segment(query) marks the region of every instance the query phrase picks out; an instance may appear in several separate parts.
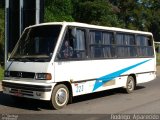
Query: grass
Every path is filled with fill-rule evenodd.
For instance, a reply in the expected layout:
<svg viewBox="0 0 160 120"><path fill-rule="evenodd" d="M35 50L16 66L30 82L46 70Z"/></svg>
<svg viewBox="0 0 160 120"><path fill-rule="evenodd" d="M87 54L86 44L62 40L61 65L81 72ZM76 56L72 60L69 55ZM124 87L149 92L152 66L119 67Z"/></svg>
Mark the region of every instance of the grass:
<svg viewBox="0 0 160 120"><path fill-rule="evenodd" d="M157 53L156 55L157 61L157 65L160 65L160 53Z"/></svg>
<svg viewBox="0 0 160 120"><path fill-rule="evenodd" d="M2 80L3 79L4 71L0 65L0 80Z"/></svg>

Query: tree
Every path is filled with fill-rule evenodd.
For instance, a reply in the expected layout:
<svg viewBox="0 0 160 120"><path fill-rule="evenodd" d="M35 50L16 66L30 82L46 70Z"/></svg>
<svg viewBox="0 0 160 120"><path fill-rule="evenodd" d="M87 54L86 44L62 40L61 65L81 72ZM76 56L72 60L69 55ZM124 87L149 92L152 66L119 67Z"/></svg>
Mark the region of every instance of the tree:
<svg viewBox="0 0 160 120"><path fill-rule="evenodd" d="M160 1L158 0L131 0L127 1L123 0L110 0L110 3L117 7L119 10L119 12L116 12L117 15L120 20L124 22L125 26L125 28L140 30L144 31L148 31L152 32L156 41L160 41L159 39L160 33Z"/></svg>
<svg viewBox="0 0 160 120"><path fill-rule="evenodd" d="M3 50L4 42L4 25L5 21L4 17L4 1L0 1L0 3L3 3L3 4L0 5L0 65L3 61L4 57L4 48Z"/></svg>
<svg viewBox="0 0 160 120"><path fill-rule="evenodd" d="M76 0L74 3L74 15L73 15L76 21L88 23L100 25L111 26L122 26L121 22L118 19L112 8L112 6L108 1L104 0L84 0L86 1L80 0Z"/></svg>
<svg viewBox="0 0 160 120"><path fill-rule="evenodd" d="M142 26L143 24L141 20L142 16L143 12L142 14L143 10L141 9L143 9L139 3L138 0L128 0L130 1L122 0L111 0L109 1L120 10L117 12L116 13L119 19L119 20L123 21L125 28L132 29L138 29L143 28Z"/></svg>
<svg viewBox="0 0 160 120"><path fill-rule="evenodd" d="M45 5L45 22L49 22L60 21L58 22L63 21L72 21L74 20L72 16L73 9L72 2L71 0L46 0Z"/></svg>
<svg viewBox="0 0 160 120"><path fill-rule="evenodd" d="M160 41L160 37L159 39L160 33L160 1L158 0L152 0L154 1L150 0L142 0L143 7L144 6L147 10L146 9L146 14L145 18L147 21L146 28L147 26L148 31L152 32L155 40L158 41Z"/></svg>

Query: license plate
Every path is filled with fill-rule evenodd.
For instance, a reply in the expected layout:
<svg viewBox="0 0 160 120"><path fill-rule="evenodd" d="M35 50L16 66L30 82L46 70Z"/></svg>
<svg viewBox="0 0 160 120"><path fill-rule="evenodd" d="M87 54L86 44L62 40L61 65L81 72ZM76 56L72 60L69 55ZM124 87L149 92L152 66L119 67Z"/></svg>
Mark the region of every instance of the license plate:
<svg viewBox="0 0 160 120"><path fill-rule="evenodd" d="M24 96L21 94L21 90L19 90L13 94L16 96Z"/></svg>

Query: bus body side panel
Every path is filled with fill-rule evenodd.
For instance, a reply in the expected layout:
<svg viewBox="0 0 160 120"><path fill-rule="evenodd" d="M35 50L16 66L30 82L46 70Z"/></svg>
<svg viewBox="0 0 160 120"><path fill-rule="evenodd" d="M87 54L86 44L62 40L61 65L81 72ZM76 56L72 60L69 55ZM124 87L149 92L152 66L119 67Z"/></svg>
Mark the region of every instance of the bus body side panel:
<svg viewBox="0 0 160 120"><path fill-rule="evenodd" d="M144 73L138 74L136 75L137 79L137 84L142 83L148 82L155 79L156 77L155 72L150 72L148 73Z"/></svg>
<svg viewBox="0 0 160 120"><path fill-rule="evenodd" d="M133 59L116 59L100 60L96 60L76 61L67 61L55 62L55 82L58 82L69 81L72 85L73 96L100 91L108 89L111 89L121 87L125 87L127 78L129 74L134 74L138 76L137 83L140 83L147 82L154 79L155 77L155 64L154 58L137 58ZM144 78L145 74L149 76ZM150 74L153 73L154 73L154 74Z"/></svg>

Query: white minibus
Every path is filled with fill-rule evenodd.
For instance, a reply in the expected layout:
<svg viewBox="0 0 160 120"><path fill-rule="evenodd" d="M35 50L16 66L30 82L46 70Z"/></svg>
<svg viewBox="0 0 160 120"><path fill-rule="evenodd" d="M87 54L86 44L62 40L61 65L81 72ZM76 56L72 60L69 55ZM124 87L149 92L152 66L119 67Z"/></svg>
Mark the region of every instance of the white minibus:
<svg viewBox="0 0 160 120"><path fill-rule="evenodd" d="M67 103L71 102L73 97L76 96L101 91L116 88L125 88L127 93L131 93L135 88L137 84L148 82L156 78L156 58L152 33L118 28L100 26L74 22L54 22L50 23L44 23L27 27L24 31L11 54L5 66L5 76L2 82L3 92L14 97L22 97L50 101L52 105L55 109L60 109L67 105Z"/></svg>

